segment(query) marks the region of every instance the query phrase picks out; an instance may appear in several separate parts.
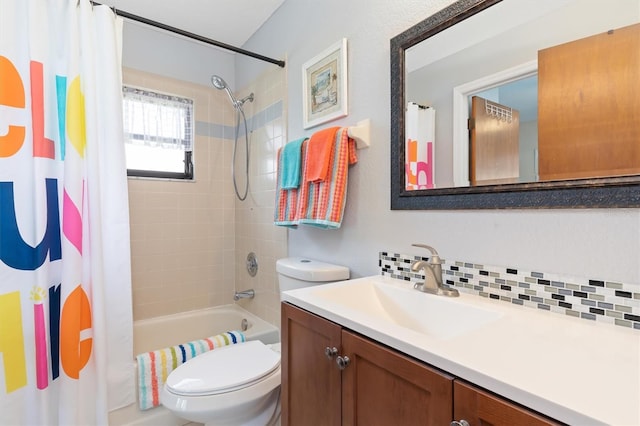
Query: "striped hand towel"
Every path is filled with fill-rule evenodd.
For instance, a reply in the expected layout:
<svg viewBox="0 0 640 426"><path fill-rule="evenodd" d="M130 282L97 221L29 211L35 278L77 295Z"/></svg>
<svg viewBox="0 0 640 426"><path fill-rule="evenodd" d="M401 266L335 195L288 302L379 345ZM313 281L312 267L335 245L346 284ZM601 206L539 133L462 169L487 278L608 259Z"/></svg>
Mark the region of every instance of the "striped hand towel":
<svg viewBox="0 0 640 426"><path fill-rule="evenodd" d="M329 161L329 167L326 181L310 182L306 174L307 168L303 168L304 176L301 183L296 216L299 224L306 224L327 229L335 229L341 226L346 201L348 174L348 166L357 162L355 140L348 138L348 128L341 128L336 134Z"/></svg>
<svg viewBox="0 0 640 426"><path fill-rule="evenodd" d="M215 336L182 344L175 346L140 354L136 356L138 367L138 394L139 406L140 410L146 410L160 405L160 391L170 373L180 365L192 358L201 354L219 347L247 341L244 334L238 331L230 331Z"/></svg>
<svg viewBox="0 0 640 426"><path fill-rule="evenodd" d="M284 177L282 163L283 148L278 150L277 159L277 178L276 197L274 219L274 225L292 228L296 228L298 224L297 210L299 197L300 187L296 188L286 189L283 186ZM306 168L306 154L308 139L301 144L301 169L303 172Z"/></svg>

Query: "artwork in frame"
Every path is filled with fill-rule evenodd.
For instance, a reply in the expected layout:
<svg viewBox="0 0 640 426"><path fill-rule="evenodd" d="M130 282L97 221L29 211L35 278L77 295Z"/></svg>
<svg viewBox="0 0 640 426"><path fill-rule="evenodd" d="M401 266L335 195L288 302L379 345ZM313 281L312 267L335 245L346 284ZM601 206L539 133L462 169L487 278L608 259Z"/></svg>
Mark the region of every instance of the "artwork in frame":
<svg viewBox="0 0 640 426"><path fill-rule="evenodd" d="M303 127L306 129L348 115L347 64L347 39L344 38L303 64Z"/></svg>

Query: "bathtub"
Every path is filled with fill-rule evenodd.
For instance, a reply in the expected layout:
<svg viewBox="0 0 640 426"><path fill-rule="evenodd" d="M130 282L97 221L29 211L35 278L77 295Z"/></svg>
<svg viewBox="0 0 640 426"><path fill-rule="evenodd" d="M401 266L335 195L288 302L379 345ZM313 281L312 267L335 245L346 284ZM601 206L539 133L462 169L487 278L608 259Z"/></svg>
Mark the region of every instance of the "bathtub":
<svg viewBox="0 0 640 426"><path fill-rule="evenodd" d="M264 344L276 343L280 341L280 336L277 328L240 307L232 304L143 320L135 321L133 327L134 355L159 349L215 335L227 331L236 330L243 331L248 340L261 340ZM109 426L140 426L144 425L163 426L178 426L189 422L178 418L161 406L144 411L139 410L137 400L134 404L109 412ZM136 379L137 387L137 365L134 359Z"/></svg>

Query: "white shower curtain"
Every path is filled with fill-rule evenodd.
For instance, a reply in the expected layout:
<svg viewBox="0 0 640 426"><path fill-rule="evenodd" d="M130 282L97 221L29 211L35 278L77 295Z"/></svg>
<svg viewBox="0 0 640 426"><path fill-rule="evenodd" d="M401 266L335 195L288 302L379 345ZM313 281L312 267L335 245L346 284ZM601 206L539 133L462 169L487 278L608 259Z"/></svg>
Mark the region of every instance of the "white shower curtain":
<svg viewBox="0 0 640 426"><path fill-rule="evenodd" d="M405 188L407 191L434 188L435 166L434 156L435 146L435 109L432 107L425 107L412 102L408 102L406 112L406 123L405 132L406 136L405 145Z"/></svg>
<svg viewBox="0 0 640 426"><path fill-rule="evenodd" d="M108 410L134 402L129 228L126 173L122 130L121 59L122 22L106 6L92 7L88 0L0 0L0 425L72 425L107 424Z"/></svg>

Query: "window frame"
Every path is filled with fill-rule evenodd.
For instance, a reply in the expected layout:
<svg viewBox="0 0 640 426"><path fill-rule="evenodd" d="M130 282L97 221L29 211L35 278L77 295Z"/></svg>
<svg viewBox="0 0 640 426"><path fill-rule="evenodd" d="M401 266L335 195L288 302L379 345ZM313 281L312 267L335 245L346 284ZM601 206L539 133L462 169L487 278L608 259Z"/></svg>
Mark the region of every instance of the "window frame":
<svg viewBox="0 0 640 426"><path fill-rule="evenodd" d="M182 96L164 92L154 89L136 86L123 83L122 88L123 106L125 101L125 93L127 89L137 90L151 93L155 95L180 99L189 101L191 108L185 108L186 113L185 126L190 126L191 142L191 150L184 150L184 172L178 172L155 170L133 169L127 168L127 177L134 177L151 178L164 179L189 180L194 180L194 168L193 153L195 149L195 103L193 99ZM125 132L125 145L130 139ZM146 137L141 134L136 134L142 138Z"/></svg>

